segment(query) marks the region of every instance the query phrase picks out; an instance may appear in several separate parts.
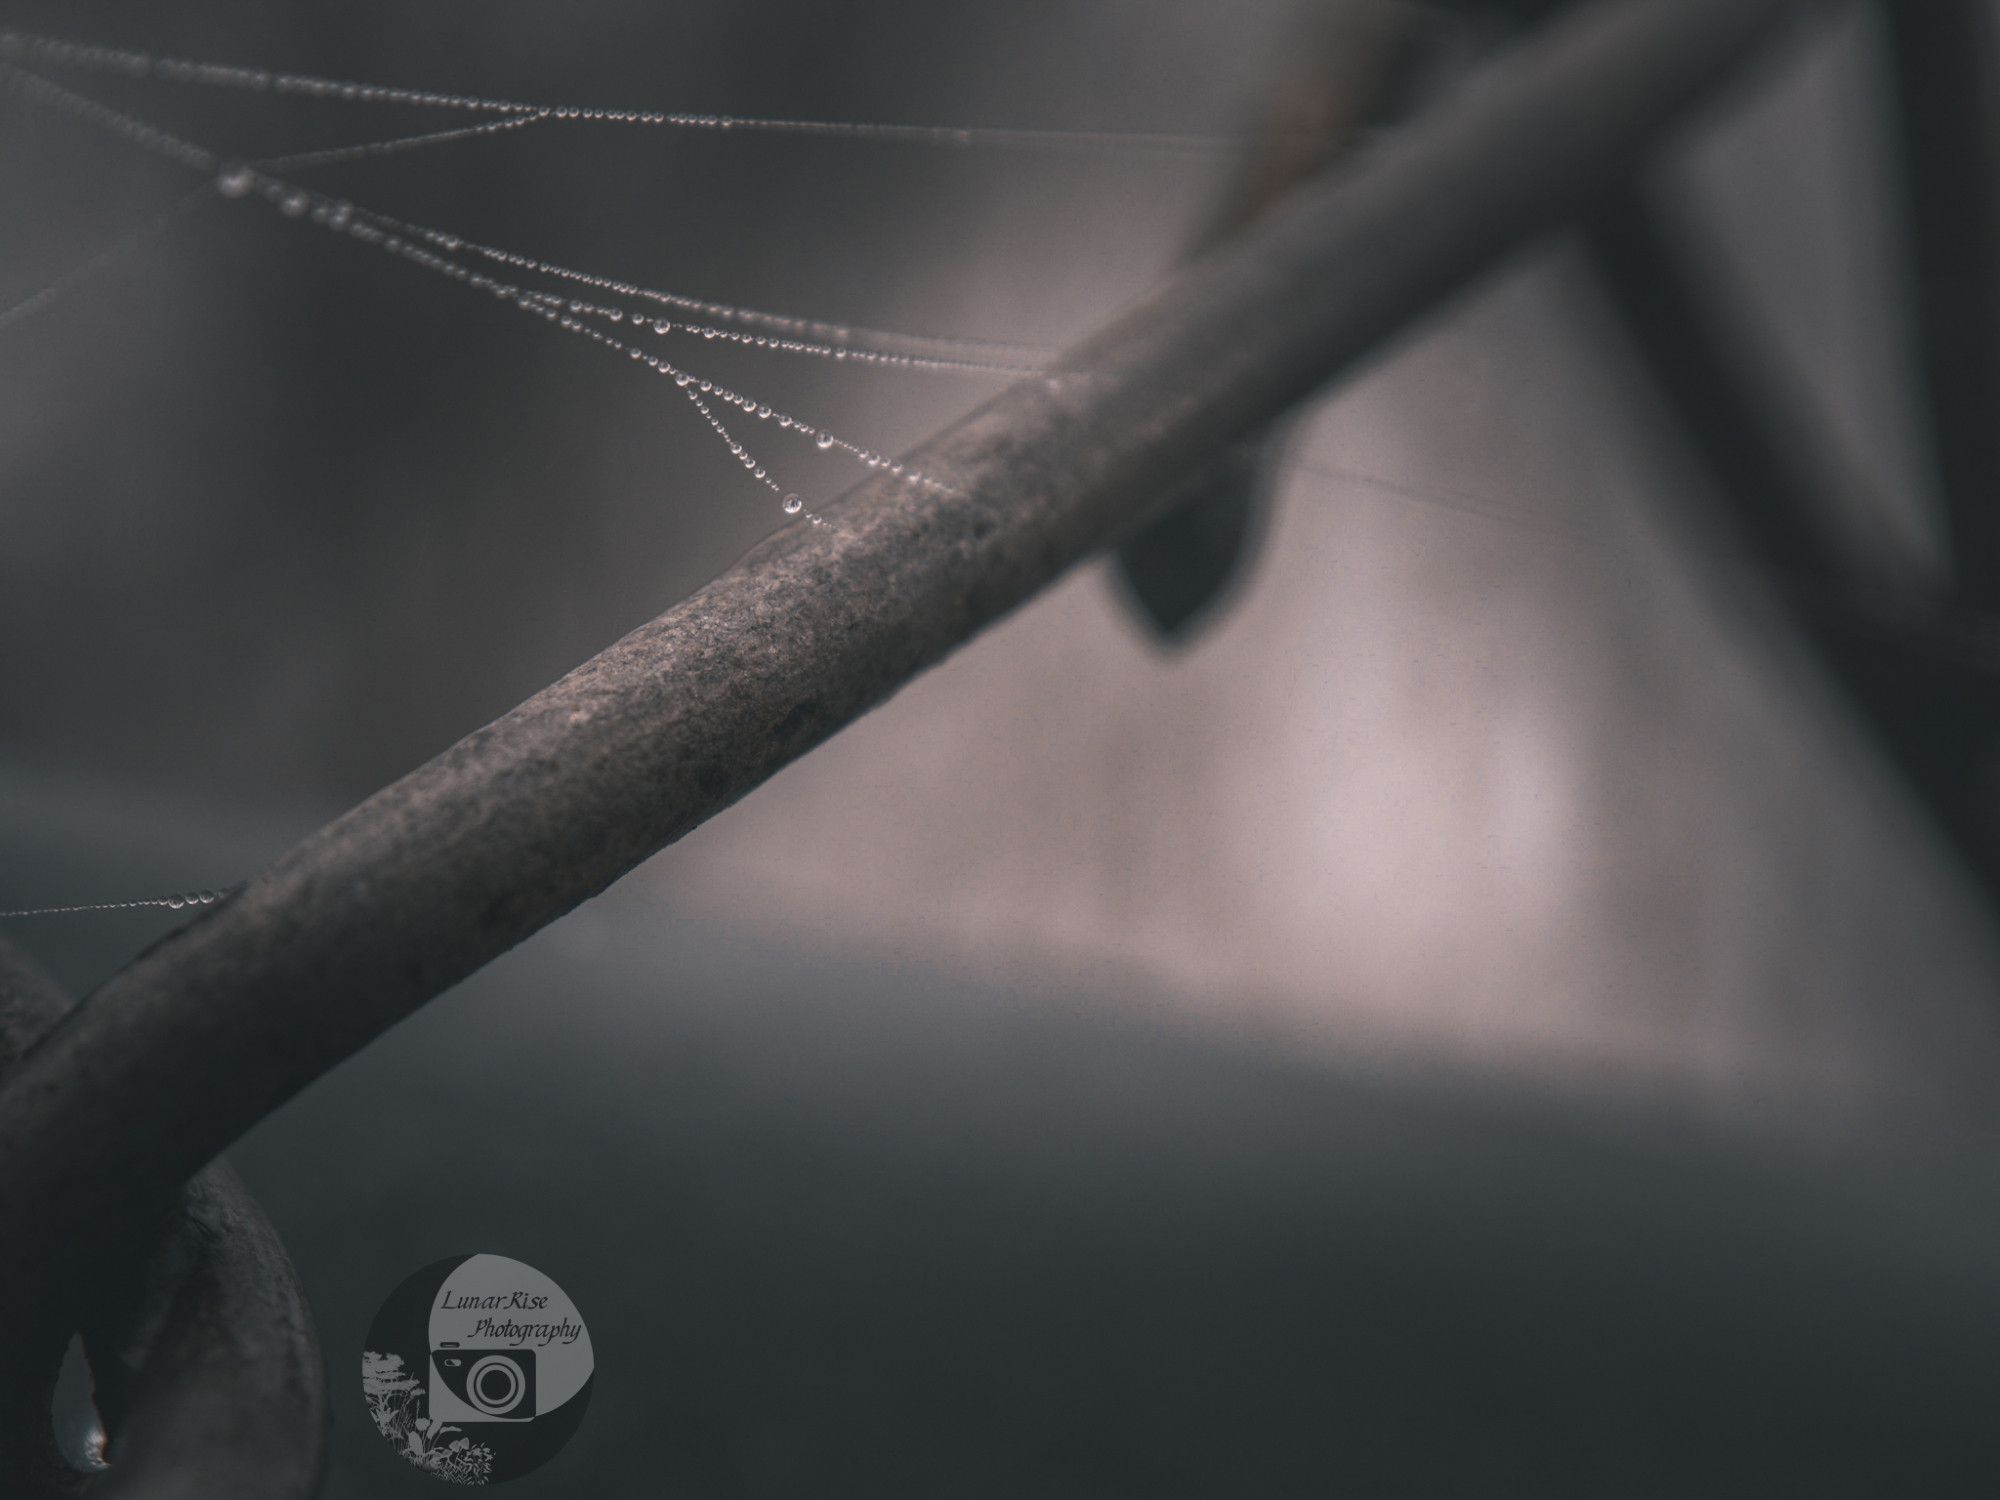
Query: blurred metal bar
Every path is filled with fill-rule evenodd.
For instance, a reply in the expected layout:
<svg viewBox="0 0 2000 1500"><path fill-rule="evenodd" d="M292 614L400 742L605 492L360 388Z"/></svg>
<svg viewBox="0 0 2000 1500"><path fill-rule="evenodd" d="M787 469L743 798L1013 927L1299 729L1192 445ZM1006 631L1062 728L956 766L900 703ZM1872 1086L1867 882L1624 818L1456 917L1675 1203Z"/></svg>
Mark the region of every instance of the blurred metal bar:
<svg viewBox="0 0 2000 1500"><path fill-rule="evenodd" d="M1950 524L1958 589L1965 603L1980 610L2000 610L2000 16L1991 0L1892 0L1883 6L1898 111L1912 253L1922 378L1928 389L1937 474Z"/></svg>
<svg viewBox="0 0 2000 1500"><path fill-rule="evenodd" d="M1776 589L1910 788L1991 902L2000 907L2000 649L1980 595L2000 580L2000 264L2000 227L1992 218L2000 190L2000 115L1993 6L1891 6L1905 128L1931 406L1957 550L1961 595L1955 608L1930 599L1916 563L1879 538L1842 529L1845 515L1886 515L1883 501L1852 493L1854 466L1840 462L1841 436L1809 409L1799 384L1779 379L1767 355L1729 313L1712 261L1687 219L1664 208L1658 186L1637 178L1616 190L1586 223L1585 239L1601 281L1647 367Z"/></svg>
<svg viewBox="0 0 2000 1500"><path fill-rule="evenodd" d="M1906 596L1841 592L1779 578L1780 593L1856 709L1949 846L1957 853L1994 911L2000 913L2000 630L1992 617L1938 609Z"/></svg>
<svg viewBox="0 0 2000 1500"><path fill-rule="evenodd" d="M1439 26L1439 16L1415 0L1319 0L1274 72L1249 151L1192 249L1196 255L1213 249L1254 225L1367 131L1403 110L1416 73ZM1282 434L1262 434L1228 453L1177 496L1171 509L1124 542L1116 553L1117 575L1137 612L1164 640L1184 639L1213 609L1246 568L1268 499Z"/></svg>
<svg viewBox="0 0 2000 1500"><path fill-rule="evenodd" d="M1689 248L1687 224L1664 213L1644 186L1627 185L1587 222L1586 238L1598 276L1639 353L1769 580L1934 823L1994 904L2000 905L2000 648L1990 624L1939 606L1921 585L1914 560L1842 528L1842 514L1884 514L1882 502L1829 504L1853 471L1838 461L1839 437L1808 418L1799 390L1774 378L1756 347L1728 315L1702 255Z"/></svg>
<svg viewBox="0 0 2000 1500"><path fill-rule="evenodd" d="M25 1309L14 1308L0 1355L0 1495L32 1497L75 1495L153 1500L207 1500L224 1495L303 1500L315 1493L324 1460L327 1408L320 1348L305 1299L277 1234L233 1171L218 1160L195 1176L164 1223L132 1217L122 1243L64 1265L56 1286L43 1285ZM111 1468L86 1477L58 1453L49 1415L56 1368L72 1335L82 1332L99 1410L111 1436ZM60 988L12 945L0 939L0 1067L15 1061L71 1007Z"/></svg>
<svg viewBox="0 0 2000 1500"><path fill-rule="evenodd" d="M143 955L74 1011L0 1083L0 1311L39 1290L61 1260L113 1239L132 1214L166 1195L257 1119L437 994L745 794L1074 565L1144 523L1184 477L1353 365L1531 237L1561 224L1803 7L1794 0L1604 0L1578 10L1461 89L1452 101L1177 278L1155 298L1078 348L1056 373L1022 381L909 456L937 487L879 472L830 507L831 527L786 526L710 585L314 835L209 913Z"/></svg>
<svg viewBox="0 0 2000 1500"><path fill-rule="evenodd" d="M1782 377L1771 356L1728 305L1715 253L1697 235L1693 223L1664 200L1662 187L1640 176L1617 190L1585 221L1584 238L1595 272L1648 372L1727 502L1729 515L1764 562L1783 576L1824 579L1848 588L1919 591L1915 560L1901 557L1879 536L1868 536L1849 517L1887 519L1888 505L1882 498L1855 494L1857 467L1841 461L1841 435L1811 408L1799 383Z"/></svg>

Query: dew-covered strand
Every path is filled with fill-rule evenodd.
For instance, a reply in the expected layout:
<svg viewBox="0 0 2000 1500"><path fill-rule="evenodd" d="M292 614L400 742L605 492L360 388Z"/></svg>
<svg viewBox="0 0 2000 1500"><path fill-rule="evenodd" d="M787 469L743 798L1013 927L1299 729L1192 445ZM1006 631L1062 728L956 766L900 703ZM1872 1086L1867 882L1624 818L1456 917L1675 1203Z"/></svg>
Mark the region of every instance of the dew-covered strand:
<svg viewBox="0 0 2000 1500"><path fill-rule="evenodd" d="M150 153L202 173L214 172L217 162L215 154L177 136L11 65L5 45L5 34L0 34L0 80L8 91L32 102L83 120L120 137Z"/></svg>
<svg viewBox="0 0 2000 1500"><path fill-rule="evenodd" d="M29 917L151 909L180 910L210 906L241 887L231 886L218 889L203 889L170 895L122 901L85 903L0 910L0 920Z"/></svg>
<svg viewBox="0 0 2000 1500"><path fill-rule="evenodd" d="M63 297L80 283L155 240L181 221L192 209L214 201L207 187L190 191L136 230L130 231L71 267L33 292L0 310L0 332L5 330L43 310Z"/></svg>
<svg viewBox="0 0 2000 1500"><path fill-rule="evenodd" d="M836 360L870 346L883 364L909 362L915 367L960 370L1010 376L1036 372L1046 361L1042 352L1004 344L937 338L791 317L642 287L626 281L586 273L379 214L373 216L382 227L455 253L463 251L515 269L690 313L716 323L737 323L784 336L798 346L785 352L817 353L805 344L809 339L829 346ZM277 167L239 162L223 163L214 153L8 64L0 47L0 81L36 103L71 114L118 135L144 150L214 177L216 189L227 197L240 197L276 179ZM529 123L542 116L539 112L516 123Z"/></svg>
<svg viewBox="0 0 2000 1500"><path fill-rule="evenodd" d="M449 143L515 131L554 118L551 111L540 111L473 126L394 137L351 145L262 159L258 165L272 172L289 172L313 167L374 158Z"/></svg>
<svg viewBox="0 0 2000 1500"><path fill-rule="evenodd" d="M805 342L810 341L856 356L860 348L885 356L905 355L931 363L924 367L956 369L1010 376L1043 372L1050 353L1030 346L906 333L779 314L650 288L622 279L585 272L403 220L377 215L380 223L412 238L421 238L451 252L471 254L517 271L586 287L595 292L648 303L697 316L708 326L733 323Z"/></svg>
<svg viewBox="0 0 2000 1500"><path fill-rule="evenodd" d="M470 94L365 83L253 67L160 57L132 50L80 44L39 34L0 31L0 60L26 60L41 65L176 84L213 87L344 102L396 105L576 121L720 132L765 132L859 141L959 147L981 146L1058 150L1119 150L1202 156L1241 150L1245 139L1237 135L1177 132L945 126L918 124L811 120L535 103Z"/></svg>
<svg viewBox="0 0 2000 1500"><path fill-rule="evenodd" d="M910 482L947 493L956 493L947 485L748 397L690 376L658 356L638 351L621 339L597 329L544 293L531 292L476 272L429 246L480 249L449 235L410 226L299 187L274 174L243 163L222 163L215 154L26 73L4 61L6 34L0 32L0 79L16 81L29 98L79 115L144 147L209 175L216 192L230 198L262 197L285 215L346 234L444 276L479 289L604 346L640 360L659 373L669 375L753 477L778 494L784 491L728 431L701 397L712 393L762 419L776 419L783 428L814 439L820 449L839 448L871 468L884 468Z"/></svg>
<svg viewBox="0 0 2000 1500"><path fill-rule="evenodd" d="M736 391L690 374L664 359L592 324L584 313L549 294L523 288L480 273L421 242L390 231L389 222L351 204L304 194L318 203L306 217L329 228L338 215L348 235L437 274L491 295L562 329L626 356L671 379L753 479L778 495L785 493L761 462L729 431L707 400L711 397L814 441L820 449L841 449L867 467L884 469L909 482L952 494L950 487L892 460ZM282 207L297 190L277 179L259 174L258 187L264 197Z"/></svg>
<svg viewBox="0 0 2000 1500"><path fill-rule="evenodd" d="M753 333L695 322L655 316L647 310L628 310L616 306L572 298L565 301L572 312L620 323L629 318L635 327L650 327L655 334L683 333L710 341L725 341L739 346L877 366L927 371L945 371L1012 377L1043 373L1043 367L881 351L862 347L844 347L820 342ZM542 294L559 303L566 300L554 294Z"/></svg>

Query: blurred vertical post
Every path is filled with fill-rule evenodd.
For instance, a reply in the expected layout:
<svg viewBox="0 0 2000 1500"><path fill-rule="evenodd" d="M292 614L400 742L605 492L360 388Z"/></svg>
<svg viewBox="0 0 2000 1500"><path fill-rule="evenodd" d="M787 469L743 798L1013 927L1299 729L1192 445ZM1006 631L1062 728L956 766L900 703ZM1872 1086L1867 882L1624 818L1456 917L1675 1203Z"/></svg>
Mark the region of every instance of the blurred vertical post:
<svg viewBox="0 0 2000 1500"><path fill-rule="evenodd" d="M1625 182L1608 194L1584 228L1592 264L1635 349L1747 542L1857 710L1991 902L2000 907L2000 697L1980 615L2000 607L2000 94L2000 20L1992 0L1912 0L1885 5L1886 31L1899 112L1904 188L1910 223L1923 394L1954 554L1956 598L1934 599L1914 558L1891 546L1877 525L1887 503L1860 490L1859 467L1843 458L1843 433L1814 408L1806 383L1789 377L1731 302L1715 254L1657 180Z"/></svg>
<svg viewBox="0 0 2000 1500"><path fill-rule="evenodd" d="M1887 501L1866 490L1860 466L1848 458L1839 428L1824 416L1729 295L1718 254L1657 178L1627 183L1612 191L1583 227L1591 265L1643 364L1749 544L1766 565L1784 577L1817 580L1849 589L1888 588L1916 594L1922 588L1917 561L1901 553L1886 533Z"/></svg>
<svg viewBox="0 0 2000 1500"><path fill-rule="evenodd" d="M1926 385L1938 479L1949 521L1958 593L1964 605L1983 612L2000 608L2000 17L1992 0L1890 0L1883 7L1901 137L1922 378Z"/></svg>

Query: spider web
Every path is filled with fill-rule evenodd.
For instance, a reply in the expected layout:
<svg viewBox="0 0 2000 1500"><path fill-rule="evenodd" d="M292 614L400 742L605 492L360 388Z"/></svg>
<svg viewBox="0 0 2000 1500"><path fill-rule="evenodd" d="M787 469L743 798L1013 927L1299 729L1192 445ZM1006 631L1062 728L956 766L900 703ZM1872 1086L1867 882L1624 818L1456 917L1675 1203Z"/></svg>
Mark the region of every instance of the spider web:
<svg viewBox="0 0 2000 1500"><path fill-rule="evenodd" d="M498 149L523 134L584 126L806 137L859 144L1049 153L1129 153L1208 159L1240 148L1238 138L1213 134L1033 129L748 117L527 102L273 71L235 64L170 58L16 32L0 32L0 92L108 135L187 174L193 185L163 210L0 311L0 333L56 307L119 260L141 254L197 213L240 204L349 240L616 354L682 397L755 486L776 497L783 514L811 527L831 524L728 424L736 420L920 486L949 489L949 479L921 472L888 454L683 366L678 348L695 340L858 371L872 368L994 382L1047 372L1054 352L1042 346L873 327L724 302L567 264L389 213L356 198L323 192L304 179L320 168L438 150ZM120 81L354 105L395 105L465 117L469 123L390 135L356 129L357 140L278 155L219 150L96 97L91 83ZM1506 503L1422 489L1385 477L1304 458L1287 469L1311 482L1439 506L1454 514L1505 522L1521 520ZM0 918L209 906L235 887L127 900L44 905L0 911Z"/></svg>

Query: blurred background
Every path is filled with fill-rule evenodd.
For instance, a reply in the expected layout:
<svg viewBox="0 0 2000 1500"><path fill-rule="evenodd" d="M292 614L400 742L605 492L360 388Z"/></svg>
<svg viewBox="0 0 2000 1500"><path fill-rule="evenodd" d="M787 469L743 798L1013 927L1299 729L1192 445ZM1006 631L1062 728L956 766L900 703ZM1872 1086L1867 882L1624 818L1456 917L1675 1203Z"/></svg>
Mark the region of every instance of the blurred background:
<svg viewBox="0 0 2000 1500"><path fill-rule="evenodd" d="M457 1251L512 1254L562 1281L592 1321L602 1410L524 1494L1097 1494L1366 1480L1383 1492L1500 1492L1529 1472L1668 1495L1767 1463L1823 1463L1821 1494L1945 1462L1996 1305L1983 1285L1999 968L1985 911L1875 748L1688 509L1700 478L1562 239L1489 277L1307 410L1241 596L1188 646L1156 645L1097 566L1083 570L756 794L334 1073L248 1139L239 1160L285 1236L322 1320L336 1407L335 1496L426 1492L375 1440L347 1374L373 1306L411 1268ZM214 198L0 331L0 905L111 901L227 883L693 590L785 518L667 383L579 339L263 203ZM1060 349L1140 297L1174 267L1229 180L1229 150L960 148L558 122L299 176L363 206L545 260L682 294L846 323ZM798 118L1226 134L1242 128L1310 7L1292 0L348 6L303 12L192 1L162 12L9 3L0 27L165 54L502 98ZM1913 392L1906 269L1873 11L1834 7L1677 141L1667 171L1722 247L1724 279L1836 421L1882 548L1934 570L1941 550ZM173 205L196 181L108 133L0 93L0 310ZM835 365L668 337L658 352L870 448L899 452L999 388L991 377ZM65 84L235 158L271 157L459 123L435 113L51 72ZM141 912L12 921L7 932L84 991L177 918ZM754 422L758 456L810 505L860 477L852 462Z"/></svg>

